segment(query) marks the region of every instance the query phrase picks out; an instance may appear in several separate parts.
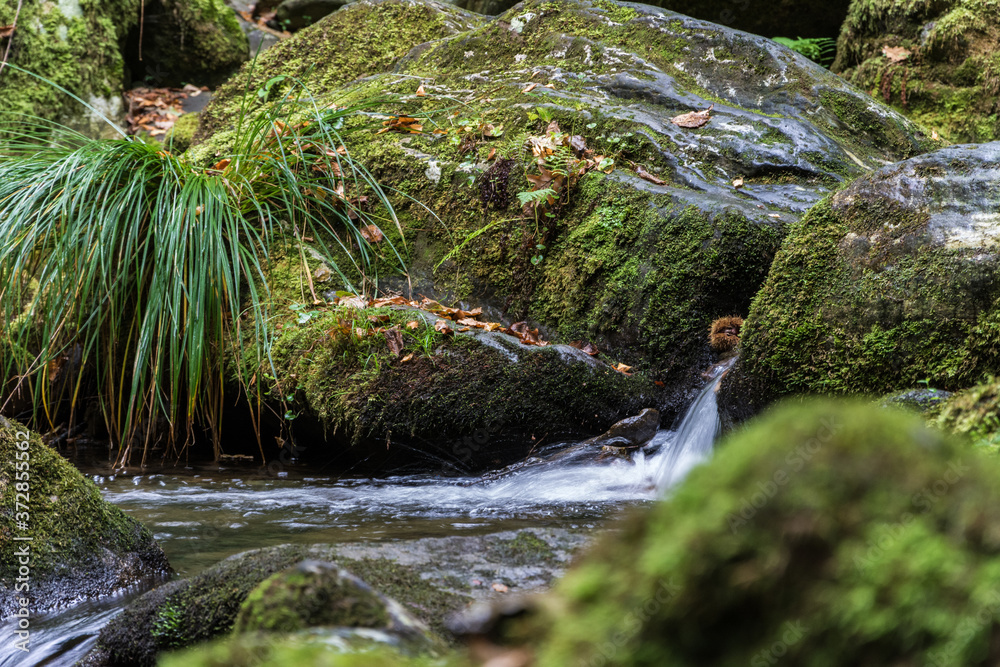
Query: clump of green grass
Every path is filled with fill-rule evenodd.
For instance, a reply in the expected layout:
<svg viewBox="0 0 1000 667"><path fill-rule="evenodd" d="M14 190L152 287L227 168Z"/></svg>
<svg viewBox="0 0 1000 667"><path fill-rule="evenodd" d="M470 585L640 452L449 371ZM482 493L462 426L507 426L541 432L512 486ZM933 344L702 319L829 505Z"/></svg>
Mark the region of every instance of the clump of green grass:
<svg viewBox="0 0 1000 667"><path fill-rule="evenodd" d="M244 380L268 362L267 262L276 245L321 257L349 291L360 292L371 286L368 271L377 262L395 262L402 271L403 259L388 237L374 247L362 231L399 225L383 187L343 147L344 119L369 106L318 108L300 82L293 80L280 100L252 116L241 117L234 152L206 170L141 139L91 141L50 124L13 119L0 133L0 316L0 371L50 417L52 382L59 376L74 408L86 377L95 382L104 418L124 464L132 461L132 442L159 417L171 424L168 452L179 456L192 440L195 422L209 426L217 453L224 378L222 358L226 345L254 345L252 354L242 353ZM150 439L146 437L141 462L147 463Z"/></svg>

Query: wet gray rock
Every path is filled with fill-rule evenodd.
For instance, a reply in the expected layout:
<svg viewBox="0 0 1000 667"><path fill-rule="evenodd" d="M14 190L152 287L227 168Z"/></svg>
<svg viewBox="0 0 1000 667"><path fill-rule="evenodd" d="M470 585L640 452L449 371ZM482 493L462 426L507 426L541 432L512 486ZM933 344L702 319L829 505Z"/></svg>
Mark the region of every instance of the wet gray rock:
<svg viewBox="0 0 1000 667"><path fill-rule="evenodd" d="M946 392L977 384L996 371L1000 356L1000 142L949 147L885 167L864 177L812 209L786 240L742 329L740 362L721 384L720 403L723 409L753 413L778 396L789 393L872 393L878 395L911 388L924 381Z"/></svg>
<svg viewBox="0 0 1000 667"><path fill-rule="evenodd" d="M101 631L96 647L80 664L88 667L154 666L160 653L228 634L234 624L246 631L297 629L313 625L324 626L340 612L329 608L330 595L343 595L357 613L355 627L366 626L421 650L439 645L441 638L451 636L444 621L472 600L487 600L545 589L565 570L572 554L589 541L583 530L529 529L465 537L428 538L378 544L284 545L236 554L192 578L170 582L139 597ZM349 632L338 635L340 640L364 639ZM295 597L292 610L284 603Z"/></svg>
<svg viewBox="0 0 1000 667"><path fill-rule="evenodd" d="M599 447L636 448L643 446L654 437L659 427L660 415L656 409L647 408L637 415L622 420L613 425L608 431L601 435L586 441L581 444Z"/></svg>
<svg viewBox="0 0 1000 667"><path fill-rule="evenodd" d="M931 388L924 389L915 389L894 393L881 399L878 404L883 407L897 407L911 410L926 415L938 412L954 393Z"/></svg>

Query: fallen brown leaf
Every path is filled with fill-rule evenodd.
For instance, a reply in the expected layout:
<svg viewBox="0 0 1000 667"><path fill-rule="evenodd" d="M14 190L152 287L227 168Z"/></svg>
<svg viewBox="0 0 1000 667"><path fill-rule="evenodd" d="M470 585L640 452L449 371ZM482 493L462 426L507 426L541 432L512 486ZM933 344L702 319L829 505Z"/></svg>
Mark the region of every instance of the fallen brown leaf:
<svg viewBox="0 0 1000 667"><path fill-rule="evenodd" d="M394 356L398 357L404 348L404 344L402 334L398 329L392 328L384 331L383 334L386 338L389 350Z"/></svg>
<svg viewBox="0 0 1000 667"><path fill-rule="evenodd" d="M536 88L538 84L536 83L530 83L522 89L521 93L528 93L535 89Z"/></svg>
<svg viewBox="0 0 1000 667"><path fill-rule="evenodd" d="M445 335L449 335L453 333L453 329L449 326L445 320L437 320L434 325L435 330Z"/></svg>
<svg viewBox="0 0 1000 667"><path fill-rule="evenodd" d="M368 243L376 243L381 242L384 238L384 236L380 229L374 224L370 224L361 228L361 235Z"/></svg>
<svg viewBox="0 0 1000 667"><path fill-rule="evenodd" d="M743 186L744 182L743 178L741 177L734 179L732 182L733 187L737 189L741 188Z"/></svg>
<svg viewBox="0 0 1000 667"><path fill-rule="evenodd" d="M494 591L501 593L505 593L509 591L509 587L501 583L493 583L491 587Z"/></svg>
<svg viewBox="0 0 1000 667"><path fill-rule="evenodd" d="M427 94L424 89L423 84L419 85L415 93L416 96L421 97L426 96Z"/></svg>
<svg viewBox="0 0 1000 667"><path fill-rule="evenodd" d="M693 129L701 127L708 123L710 119L710 112L714 107L714 103L710 107L702 111L690 112L676 116L671 119L672 123L680 127Z"/></svg>
<svg viewBox="0 0 1000 667"><path fill-rule="evenodd" d="M912 52L903 47L895 47L883 46L882 50L882 54L890 60L891 62L896 63L904 61L909 58Z"/></svg>
<svg viewBox="0 0 1000 667"><path fill-rule="evenodd" d="M400 359L401 363L405 363L410 361L414 358L414 353L411 352Z"/></svg>
<svg viewBox="0 0 1000 667"><path fill-rule="evenodd" d="M617 371L627 375L630 375L629 371L631 371L632 367L619 362L614 368Z"/></svg>
<svg viewBox="0 0 1000 667"><path fill-rule="evenodd" d="M665 185L666 181L652 174L645 170L645 168L640 165L637 168L637 174L643 179L658 185Z"/></svg>
<svg viewBox="0 0 1000 667"><path fill-rule="evenodd" d="M419 328L419 322L417 321L411 321L407 322L406 327L411 330L415 330Z"/></svg>
<svg viewBox="0 0 1000 667"><path fill-rule="evenodd" d="M0 26L0 39L2 39L10 37L14 31L17 25L8 25L6 26Z"/></svg>

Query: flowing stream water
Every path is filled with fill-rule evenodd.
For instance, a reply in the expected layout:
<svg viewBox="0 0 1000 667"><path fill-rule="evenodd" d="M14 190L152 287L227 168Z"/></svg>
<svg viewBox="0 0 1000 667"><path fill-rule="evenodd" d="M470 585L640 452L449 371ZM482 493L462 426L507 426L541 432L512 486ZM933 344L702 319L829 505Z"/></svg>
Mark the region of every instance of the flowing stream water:
<svg viewBox="0 0 1000 667"><path fill-rule="evenodd" d="M102 465L77 463L81 470L96 482L104 497L150 528L179 576L191 576L233 554L275 544L365 542L490 533L529 527L563 527L596 529L625 506L656 500L710 454L719 425L714 390L731 361L713 368L710 381L697 397L676 430L660 430L644 452L637 453L631 463L621 460L596 464L590 456L541 457L508 473L484 478L445 478L425 474L372 479L322 477L290 470L275 477L259 476L256 470L189 469L149 475L115 475ZM146 586L32 619L32 647L29 660L6 641L0 647L0 667L19 665L71 665L91 649L101 628L133 598L156 584L150 581ZM7 621L0 630L4 637L13 637L13 625Z"/></svg>

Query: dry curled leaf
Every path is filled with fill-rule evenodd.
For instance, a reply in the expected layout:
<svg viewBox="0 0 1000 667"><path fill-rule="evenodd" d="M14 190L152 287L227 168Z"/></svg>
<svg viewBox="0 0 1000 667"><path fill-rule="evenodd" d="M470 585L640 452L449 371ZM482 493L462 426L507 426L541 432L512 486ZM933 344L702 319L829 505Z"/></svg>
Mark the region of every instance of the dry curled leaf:
<svg viewBox="0 0 1000 667"><path fill-rule="evenodd" d="M892 62L897 63L907 60L912 53L904 47L895 47L883 46L882 50L882 54Z"/></svg>
<svg viewBox="0 0 1000 667"><path fill-rule="evenodd" d="M400 359L401 363L405 363L411 361L414 357L414 353L411 352Z"/></svg>
<svg viewBox="0 0 1000 667"><path fill-rule="evenodd" d="M0 39L2 39L10 37L14 31L17 25L7 25L5 26L0 26Z"/></svg>
<svg viewBox="0 0 1000 667"><path fill-rule="evenodd" d="M427 94L424 89L423 84L419 85L415 93L416 96L421 97L426 96Z"/></svg>
<svg viewBox="0 0 1000 667"><path fill-rule="evenodd" d="M419 322L417 321L411 321L407 322L406 327L411 330L415 330L419 328Z"/></svg>
<svg viewBox="0 0 1000 667"><path fill-rule="evenodd" d="M613 369L617 371L627 375L631 375L630 371L631 371L632 367L619 362Z"/></svg>
<svg viewBox="0 0 1000 667"><path fill-rule="evenodd" d="M690 112L676 116L671 119L672 123L680 127L687 128L698 128L703 126L709 122L710 118L710 113L714 106L714 104L702 111Z"/></svg>
<svg viewBox="0 0 1000 667"><path fill-rule="evenodd" d="M435 330L445 335L449 335L453 333L453 329L449 326L445 320L437 320L434 325Z"/></svg>
<svg viewBox="0 0 1000 667"><path fill-rule="evenodd" d="M743 178L741 177L734 179L732 182L733 187L737 189L741 188L743 186L744 182Z"/></svg>
<svg viewBox="0 0 1000 667"><path fill-rule="evenodd" d="M362 296L348 296L344 297L340 297L337 301L337 305L340 306L350 308L357 308L359 309L367 307L368 304L366 299Z"/></svg>
<svg viewBox="0 0 1000 667"><path fill-rule="evenodd" d="M387 341L388 347L390 351L394 356L398 357L404 348L404 344L402 334L398 329L386 329L383 333Z"/></svg>
<svg viewBox="0 0 1000 667"><path fill-rule="evenodd" d="M509 591L509 587L501 583L493 583L491 587L494 591L501 593L505 593Z"/></svg>
<svg viewBox="0 0 1000 667"><path fill-rule="evenodd" d="M374 224L370 224L361 228L361 236L369 243L376 243L381 242L384 238L384 236L380 229Z"/></svg>
<svg viewBox="0 0 1000 667"><path fill-rule="evenodd" d="M522 89L521 93L528 93L535 89L536 88L538 84L536 83L530 83Z"/></svg>
<svg viewBox="0 0 1000 667"><path fill-rule="evenodd" d="M652 174L645 170L645 168L640 165L637 168L637 174L643 179L653 183L657 185L665 185L666 181Z"/></svg>

